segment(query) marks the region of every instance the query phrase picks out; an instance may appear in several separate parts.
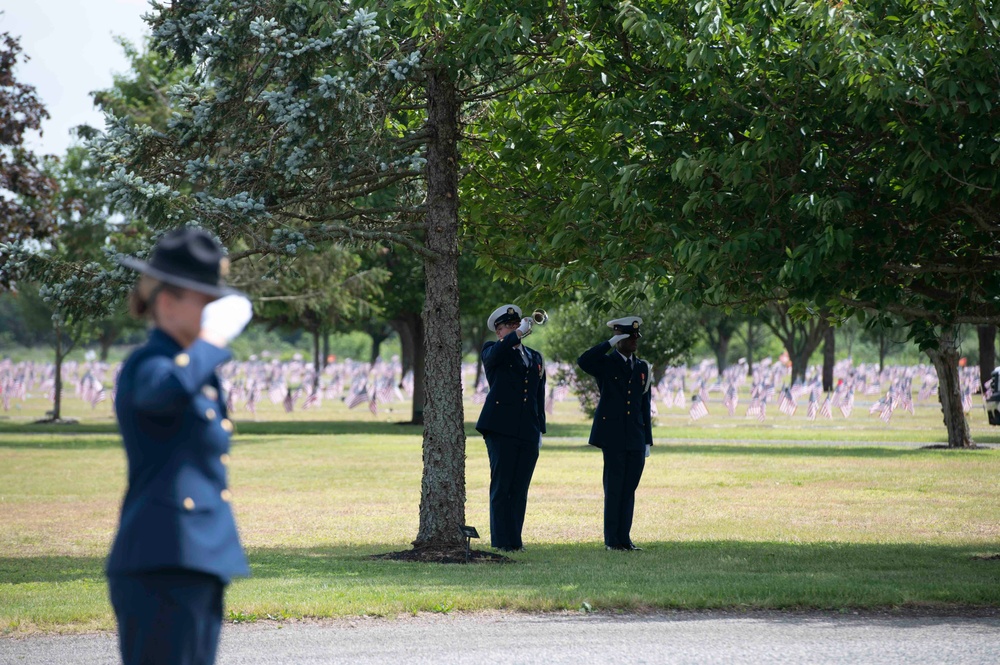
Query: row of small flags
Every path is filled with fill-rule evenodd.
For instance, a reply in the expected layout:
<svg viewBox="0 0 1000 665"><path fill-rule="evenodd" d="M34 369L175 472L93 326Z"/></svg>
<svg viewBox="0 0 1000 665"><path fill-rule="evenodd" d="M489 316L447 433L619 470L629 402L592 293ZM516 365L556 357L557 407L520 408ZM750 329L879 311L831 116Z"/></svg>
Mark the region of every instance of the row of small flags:
<svg viewBox="0 0 1000 665"><path fill-rule="evenodd" d="M797 411L798 401L808 392L807 419L832 418L835 409L848 418L853 410L855 394L881 394L881 385L889 385L888 391L872 404L868 412L888 423L896 409L913 412L912 380L919 377L922 381L917 400L922 401L937 393L937 376L931 366L888 367L880 372L870 365L851 366L850 361L840 361L835 368L835 376L841 376L836 389L823 397L817 367L810 368L806 381L790 386L785 382L791 372L784 364L763 358L751 371L745 362L735 363L719 374L713 361L704 361L692 369L683 366L666 369L659 383L652 387L654 416L659 402L664 408L682 408L696 421L709 415L709 392L722 391L722 403L731 417L736 415L740 386L751 380L750 401L743 415L763 422L776 395L778 412L791 417ZM379 359L373 364L349 360L328 364L318 375L310 364L300 360L260 362L256 360L226 364L221 374L230 412L242 402L245 409L254 414L261 396L266 394L274 405L281 404L286 412L319 408L325 399L342 399L350 409L366 404L373 415L377 414L379 405L406 399L413 394L413 372L403 374L398 356L386 361ZM12 399L25 399L37 386L50 400L54 395L54 367L50 364L0 360L0 404L9 411ZM113 390L117 369L100 362L68 362L63 365L64 384L73 385L76 396L94 407L113 395ZM545 410L552 414L555 402L571 398L576 382L567 364L548 363L548 373L555 378L546 393ZM963 412L972 410L972 392L978 381L978 367L960 368ZM488 389L485 373L473 363L463 365L463 377L469 379L480 371L471 399L476 405L484 402ZM684 385L698 385L689 401ZM989 397L989 385L982 386L984 398Z"/></svg>

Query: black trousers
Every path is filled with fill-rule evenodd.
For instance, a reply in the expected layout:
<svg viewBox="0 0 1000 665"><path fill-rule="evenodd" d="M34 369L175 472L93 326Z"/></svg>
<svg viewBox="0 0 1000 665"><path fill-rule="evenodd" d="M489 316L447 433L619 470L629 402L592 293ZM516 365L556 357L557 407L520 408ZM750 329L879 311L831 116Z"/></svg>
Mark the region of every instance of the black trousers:
<svg viewBox="0 0 1000 665"><path fill-rule="evenodd" d="M222 618L224 584L217 576L186 570L173 569L134 574L109 576L110 599L117 618L120 648L124 665L211 665L215 662Z"/></svg>
<svg viewBox="0 0 1000 665"><path fill-rule="evenodd" d="M603 448L604 467L603 482L605 498L604 511L604 538L606 546L615 547L627 547L631 545L630 531L633 519L635 499L635 492L639 484L645 463L645 450L627 450Z"/></svg>
<svg viewBox="0 0 1000 665"><path fill-rule="evenodd" d="M539 454L538 443L513 438L487 434L485 437L491 471L490 494L490 519L491 545L496 548L517 550L523 546L521 534L523 526L529 486Z"/></svg>

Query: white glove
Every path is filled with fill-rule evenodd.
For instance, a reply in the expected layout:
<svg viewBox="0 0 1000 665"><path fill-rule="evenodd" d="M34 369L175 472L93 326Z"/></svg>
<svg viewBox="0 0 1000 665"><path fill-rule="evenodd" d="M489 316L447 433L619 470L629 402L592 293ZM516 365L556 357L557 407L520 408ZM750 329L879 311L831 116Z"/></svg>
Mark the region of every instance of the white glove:
<svg viewBox="0 0 1000 665"><path fill-rule="evenodd" d="M227 344L237 337L251 320L253 312L251 302L245 297L241 295L229 295L209 303L203 309L201 325L202 331L212 338L223 340Z"/></svg>
<svg viewBox="0 0 1000 665"><path fill-rule="evenodd" d="M618 334L613 336L608 340L612 347L613 347L619 342L630 337L630 334Z"/></svg>
<svg viewBox="0 0 1000 665"><path fill-rule="evenodd" d="M651 453L651 445L647 444L645 447L645 457L650 457Z"/></svg>
<svg viewBox="0 0 1000 665"><path fill-rule="evenodd" d="M521 319L520 326L516 329L520 337L523 337L531 333L532 327L532 319L526 317Z"/></svg>
<svg viewBox="0 0 1000 665"><path fill-rule="evenodd" d="M542 445L542 434L540 433L539 437L538 446L539 450L541 449Z"/></svg>

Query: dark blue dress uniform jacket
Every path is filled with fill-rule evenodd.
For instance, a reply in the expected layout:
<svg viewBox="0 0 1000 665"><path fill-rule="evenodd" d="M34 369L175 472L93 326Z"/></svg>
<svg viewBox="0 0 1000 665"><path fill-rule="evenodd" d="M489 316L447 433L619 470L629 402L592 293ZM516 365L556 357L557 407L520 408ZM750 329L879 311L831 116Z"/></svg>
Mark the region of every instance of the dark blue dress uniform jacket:
<svg viewBox="0 0 1000 665"><path fill-rule="evenodd" d="M586 372L596 377L601 396L594 417L589 443L599 448L634 450L644 450L646 445L652 445L651 410L651 393L645 389L651 365L639 359L631 371L623 357L617 352L608 353L612 348L610 343L606 341L582 353L577 364Z"/></svg>
<svg viewBox="0 0 1000 665"><path fill-rule="evenodd" d="M216 368L231 358L230 352L200 340L185 350L163 331L152 330L148 342L127 359L119 376L115 408L128 460L128 488L122 505L120 526L107 563L109 576L176 568L213 574L227 584L233 576L249 574L248 564L239 541L226 480L232 423L228 419Z"/></svg>
<svg viewBox="0 0 1000 665"><path fill-rule="evenodd" d="M475 428L482 434L492 433L537 444L542 433L546 432L545 415L545 369L541 353L523 346L529 360L527 367L515 346L521 341L513 331L501 340L488 342L484 345L481 356L490 388Z"/></svg>

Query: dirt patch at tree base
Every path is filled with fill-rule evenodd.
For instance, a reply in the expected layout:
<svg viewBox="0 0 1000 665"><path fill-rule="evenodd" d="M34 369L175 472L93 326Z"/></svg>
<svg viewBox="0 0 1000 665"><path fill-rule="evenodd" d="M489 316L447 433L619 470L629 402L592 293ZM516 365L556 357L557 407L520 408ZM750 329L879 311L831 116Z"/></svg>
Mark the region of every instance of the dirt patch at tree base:
<svg viewBox="0 0 1000 665"><path fill-rule="evenodd" d="M43 424L66 425L72 425L79 424L79 420L72 418L61 418L57 419L50 417L43 419L33 421L33 424Z"/></svg>
<svg viewBox="0 0 1000 665"><path fill-rule="evenodd" d="M435 563L452 563L456 564L473 563L513 563L513 559L497 553L472 549L468 554L468 561L466 557L466 552L464 548L415 548L410 550L372 555L368 558L375 560L386 560L410 562Z"/></svg>

